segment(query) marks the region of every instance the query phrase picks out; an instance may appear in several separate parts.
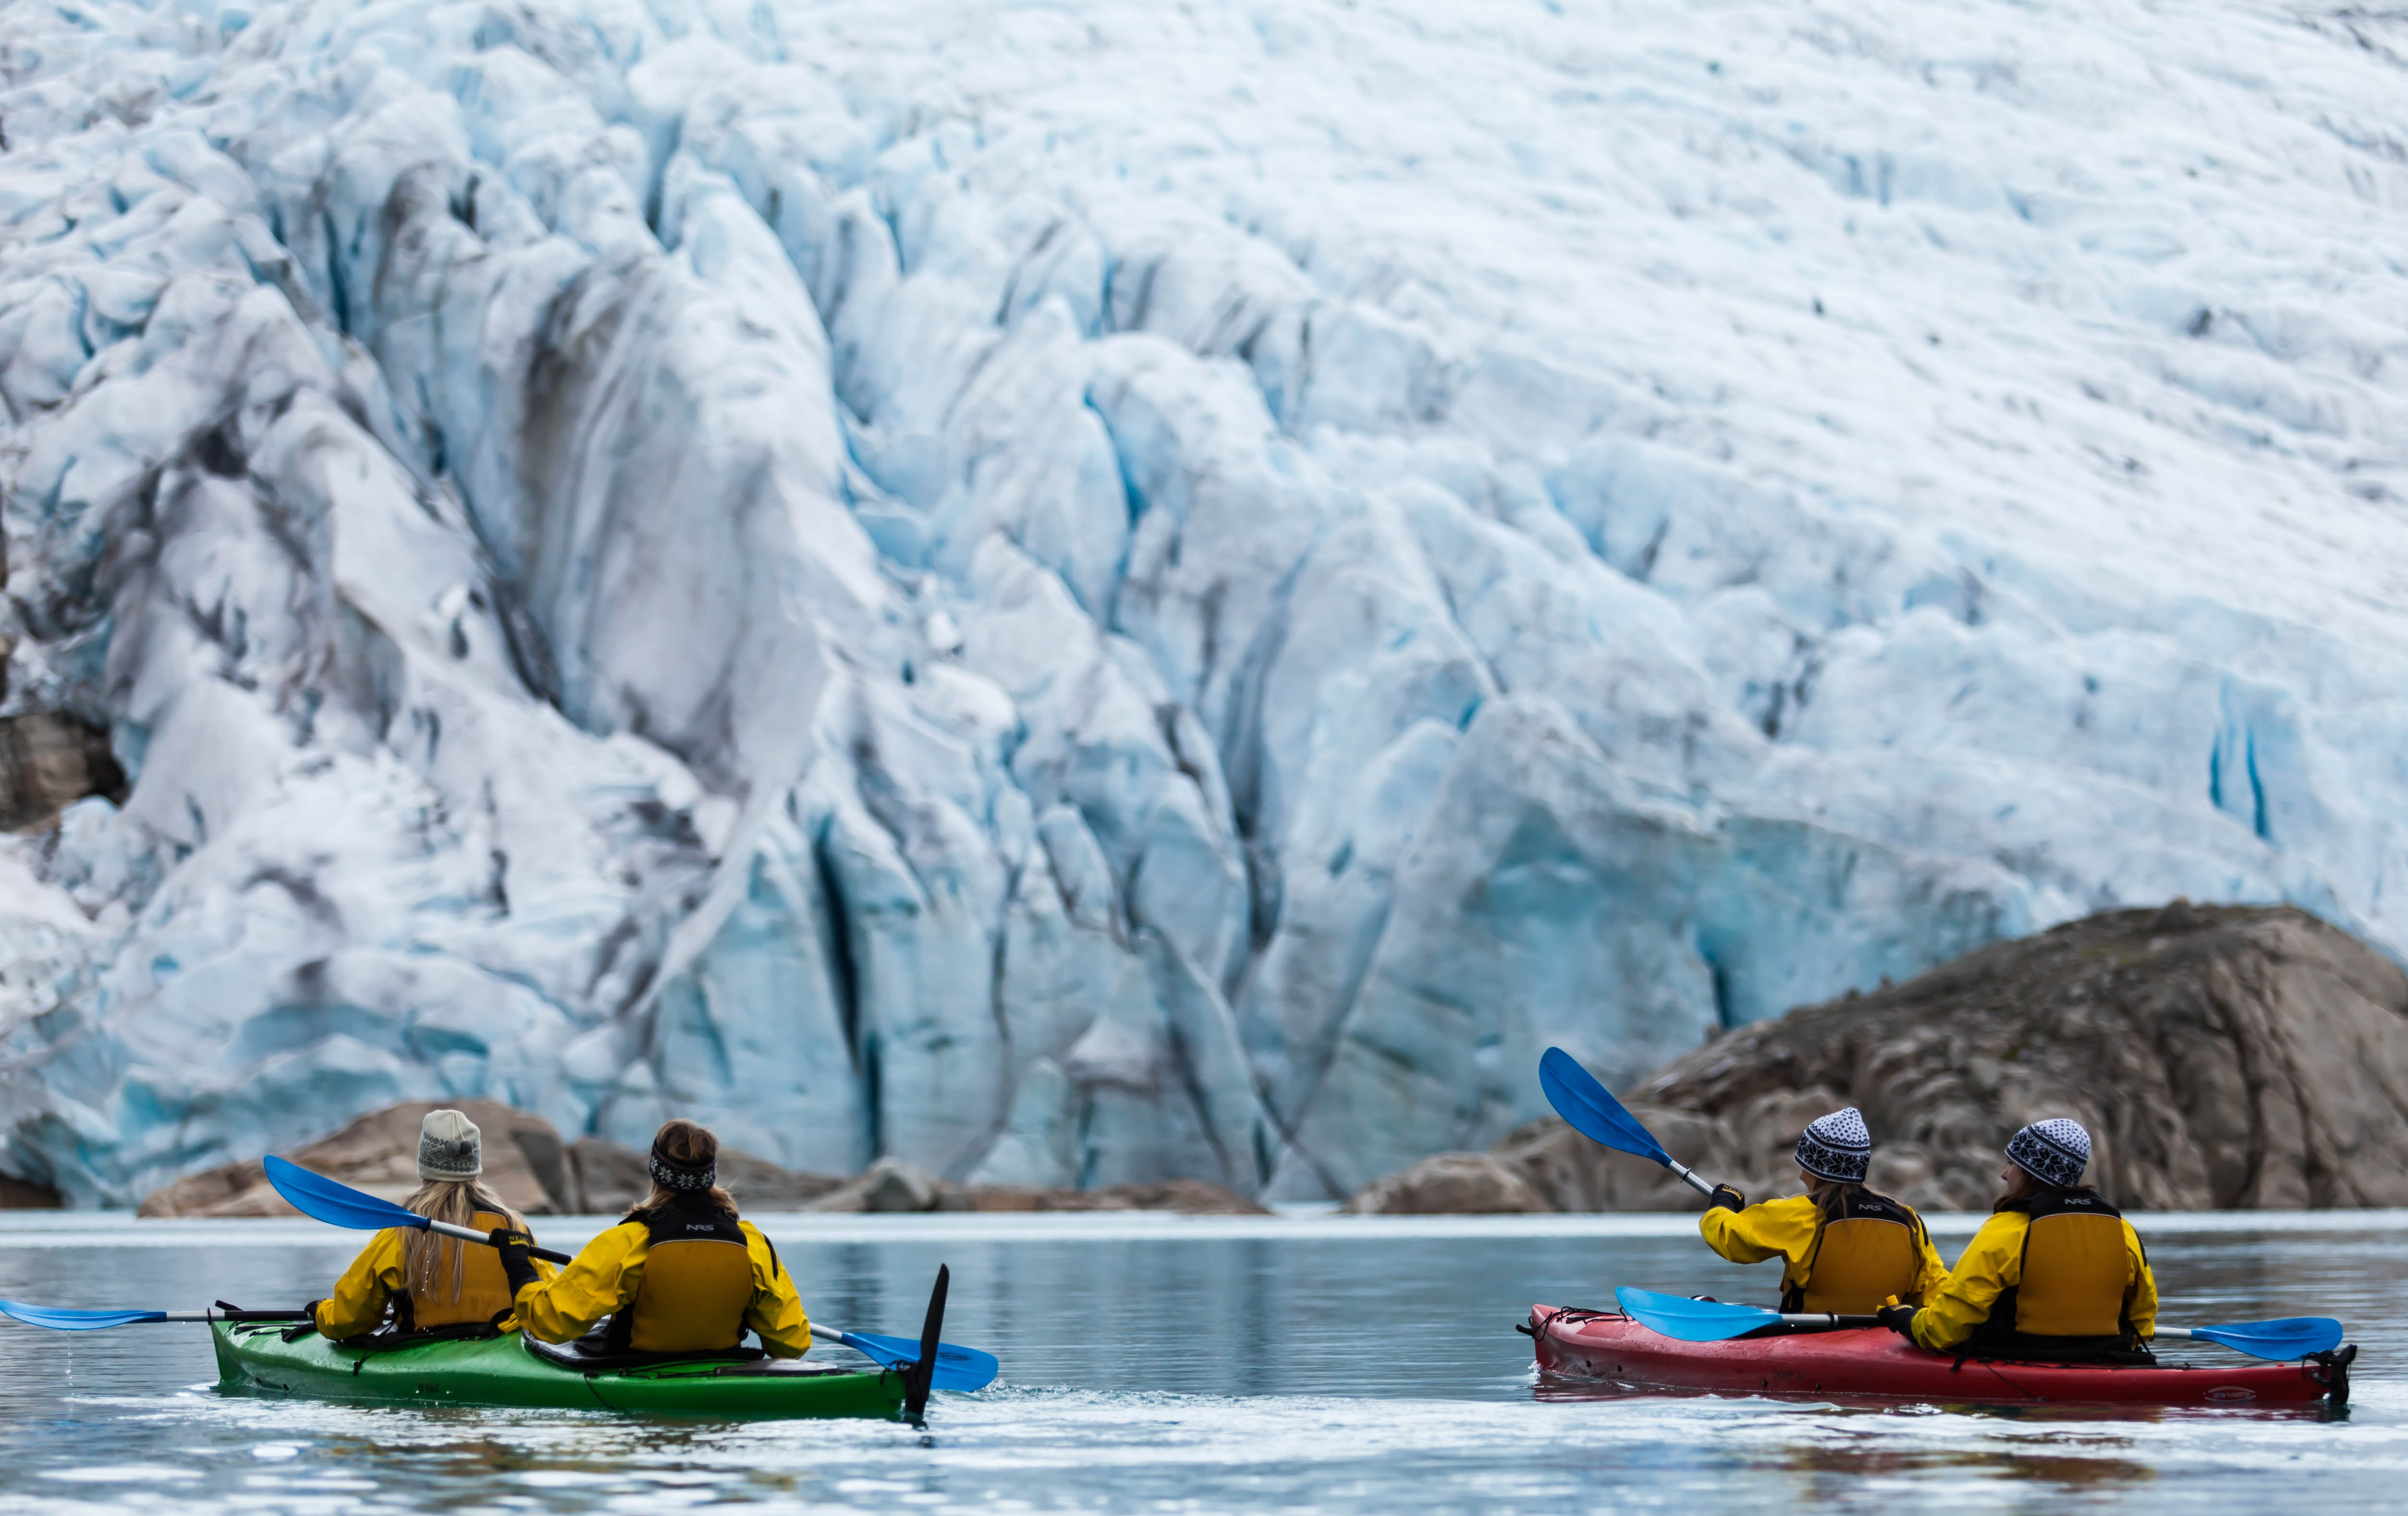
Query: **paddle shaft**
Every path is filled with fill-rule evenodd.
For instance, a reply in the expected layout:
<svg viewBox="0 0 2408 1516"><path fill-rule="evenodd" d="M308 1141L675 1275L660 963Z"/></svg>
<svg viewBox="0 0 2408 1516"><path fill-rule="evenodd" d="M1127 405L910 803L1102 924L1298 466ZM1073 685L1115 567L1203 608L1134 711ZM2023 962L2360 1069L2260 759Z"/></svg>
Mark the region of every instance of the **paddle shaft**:
<svg viewBox="0 0 2408 1516"><path fill-rule="evenodd" d="M301 1310L234 1310L206 1309L187 1311L165 1311L132 1324L145 1324L150 1323L281 1322L292 1323L309 1319L308 1314Z"/></svg>
<svg viewBox="0 0 2408 1516"><path fill-rule="evenodd" d="M437 1221L427 1220L421 1223L424 1229L436 1234L474 1242L491 1244L490 1233ZM565 1265L572 1261L571 1255L548 1249L531 1248L527 1251L532 1257L552 1263Z"/></svg>
<svg viewBox="0 0 2408 1516"><path fill-rule="evenodd" d="M1664 1166L1698 1193L1711 1196L1715 1186L1703 1180L1689 1168L1667 1155L1662 1160Z"/></svg>

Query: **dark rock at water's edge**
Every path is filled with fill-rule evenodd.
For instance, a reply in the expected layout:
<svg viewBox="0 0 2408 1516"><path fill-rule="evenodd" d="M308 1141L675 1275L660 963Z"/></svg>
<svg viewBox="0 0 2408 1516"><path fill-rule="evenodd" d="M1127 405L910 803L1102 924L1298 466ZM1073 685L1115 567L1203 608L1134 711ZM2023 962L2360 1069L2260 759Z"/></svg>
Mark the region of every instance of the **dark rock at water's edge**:
<svg viewBox="0 0 2408 1516"><path fill-rule="evenodd" d="M525 1214L552 1214L575 1209L566 1151L556 1131L544 1119L488 1100L401 1103L360 1117L333 1135L285 1155L302 1166L399 1204L420 1186L415 1166L421 1123L426 1112L443 1106L463 1110L482 1131L483 1181L506 1203ZM271 1187L258 1159L229 1164L185 1178L144 1198L137 1214L147 1217L217 1217L289 1216L296 1214Z"/></svg>
<svg viewBox="0 0 2408 1516"><path fill-rule="evenodd" d="M566 1151L566 1202L560 1209L582 1214L622 1213L645 1200L652 1188L645 1152L588 1136L569 1144ZM790 1170L736 1149L722 1149L719 1160L720 1180L744 1209L763 1210L796 1209L840 1187L845 1181L834 1177Z"/></svg>
<svg viewBox="0 0 2408 1516"><path fill-rule="evenodd" d="M1084 1192L997 1186L956 1186L896 1160L883 1159L853 1180L793 1171L735 1149L720 1151L720 1180L746 1211L809 1210L838 1212L1173 1210L1197 1214L1263 1214L1263 1209L1218 1184L1190 1179ZM566 1143L544 1119L491 1101L450 1102L477 1123L483 1134L484 1180L501 1199L524 1214L613 1214L640 1204L651 1189L645 1153L590 1136ZM416 1102L386 1107L288 1156L305 1167L399 1204L417 1189L416 1152L421 1122L440 1102ZM251 1159L192 1175L145 1198L138 1214L148 1217L290 1216L295 1213L268 1184L262 1163ZM0 1179L0 1207L58 1206L60 1197L46 1187Z"/></svg>
<svg viewBox="0 0 2408 1516"><path fill-rule="evenodd" d="M64 1198L56 1189L45 1184L0 1174L0 1209L61 1209L64 1205Z"/></svg>
<svg viewBox="0 0 2408 1516"><path fill-rule="evenodd" d="M2182 900L2161 908L2112 912L1980 950L1908 982L1799 1010L1719 1037L1629 1092L1631 1108L1677 1159L1758 1199L1799 1189L1790 1151L1804 1122L1845 1104L1861 1107L1876 1138L1872 1186L1922 1208L1980 1210L1996 1198L2003 1141L2024 1122L2059 1114L2082 1121L2097 1143L2087 1178L2121 1206L2148 1209L2389 1206L2408 1204L2408 974L2346 933L2290 908L2196 907ZM1488 1153L1440 1154L1366 1186L1347 1205L1352 1211L1696 1209L1699 1197L1654 1163L1611 1152L1551 1119L1516 1131Z"/></svg>
<svg viewBox="0 0 2408 1516"><path fill-rule="evenodd" d="M1090 1191L1009 1186L943 1186L933 1209L944 1211L1031 1212L1160 1210L1194 1215L1268 1215L1270 1209L1215 1181L1186 1179L1106 1187Z"/></svg>
<svg viewBox="0 0 2408 1516"><path fill-rule="evenodd" d="M110 749L108 730L63 712L33 711L0 718L0 829L16 830L41 825L73 802L96 794L122 802L126 796L126 779ZM0 641L0 655L5 655L5 641Z"/></svg>

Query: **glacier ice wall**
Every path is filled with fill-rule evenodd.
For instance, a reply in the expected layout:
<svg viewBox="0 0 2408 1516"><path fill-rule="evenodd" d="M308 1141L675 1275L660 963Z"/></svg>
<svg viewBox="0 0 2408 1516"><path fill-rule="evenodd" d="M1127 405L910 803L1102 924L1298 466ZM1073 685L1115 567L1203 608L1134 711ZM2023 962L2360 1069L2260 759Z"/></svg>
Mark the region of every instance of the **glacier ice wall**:
<svg viewBox="0 0 2408 1516"><path fill-rule="evenodd" d="M848 1172L888 1151L964 1179L1091 1185L1192 1174L1292 1198L1337 1193L1431 1149L1484 1142L1538 1110L1531 1060L1551 1041L1627 1079L1713 1032L2099 908L2172 897L2298 902L2401 952L2408 842L2408 25L2361 9L2132 4L1573 4L610 0L11 0L0 21L0 397L7 405L7 708L67 708L107 724L135 786L0 855L0 1080L9 1168L105 1204L400 1098L496 1096L625 1141L676 1110L791 1166Z"/></svg>

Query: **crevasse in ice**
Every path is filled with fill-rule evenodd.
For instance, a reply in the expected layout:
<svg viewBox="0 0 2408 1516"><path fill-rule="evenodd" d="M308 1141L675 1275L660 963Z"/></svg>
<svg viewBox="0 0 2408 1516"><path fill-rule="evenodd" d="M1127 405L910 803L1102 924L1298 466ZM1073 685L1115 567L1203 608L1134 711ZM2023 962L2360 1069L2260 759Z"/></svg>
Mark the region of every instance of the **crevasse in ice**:
<svg viewBox="0 0 2408 1516"><path fill-rule="evenodd" d="M1430 1149L1484 1142L1541 1109L1532 1062L1552 1042L1627 1080L1713 1032L2095 908L2172 897L2296 901L2401 951L2408 454L2408 30L2372 12L2119 4L1541 5L730 0L87 0L0 9L0 398L5 398L9 704L105 721L135 785L0 856L7 1168L105 1204L400 1098L491 1095L624 1141L675 1111L790 1166L846 1172L890 1152L962 1180L1083 1185L1195 1174L1280 1197L1336 1194Z"/></svg>

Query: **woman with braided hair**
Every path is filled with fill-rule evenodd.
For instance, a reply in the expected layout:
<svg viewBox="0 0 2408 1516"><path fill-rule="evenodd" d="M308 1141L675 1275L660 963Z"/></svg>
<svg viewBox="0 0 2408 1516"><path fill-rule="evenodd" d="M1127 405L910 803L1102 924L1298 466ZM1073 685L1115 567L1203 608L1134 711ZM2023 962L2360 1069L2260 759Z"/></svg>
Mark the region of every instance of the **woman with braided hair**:
<svg viewBox="0 0 2408 1516"><path fill-rule="evenodd" d="M798 1358L811 1346L810 1326L793 1283L767 1240L752 1223L739 1220L734 1199L717 1182L717 1140L707 1129L687 1120L671 1120L659 1128L649 1155L652 1193L620 1223L593 1240L548 1283L538 1277L525 1233L502 1228L492 1235L509 1278L519 1323L529 1335L553 1344L579 1338L608 1318L602 1349L614 1354L690 1354L735 1350L748 1327L771 1357Z"/></svg>

